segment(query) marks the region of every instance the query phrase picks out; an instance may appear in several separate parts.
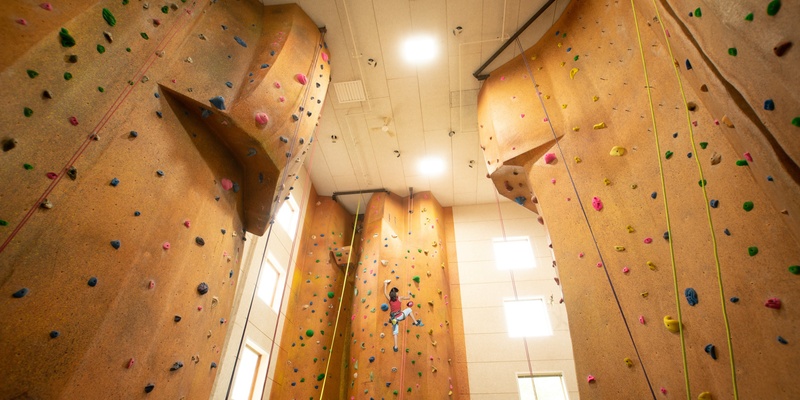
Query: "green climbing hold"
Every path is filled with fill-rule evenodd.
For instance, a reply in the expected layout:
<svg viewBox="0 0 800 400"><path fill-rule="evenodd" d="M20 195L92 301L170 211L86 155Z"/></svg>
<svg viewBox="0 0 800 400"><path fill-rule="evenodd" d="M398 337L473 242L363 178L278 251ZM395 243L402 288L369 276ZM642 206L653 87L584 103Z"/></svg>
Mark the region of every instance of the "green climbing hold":
<svg viewBox="0 0 800 400"><path fill-rule="evenodd" d="M169 10L169 7L167 6L163 6L161 9L162 13L167 14L168 14Z"/></svg>
<svg viewBox="0 0 800 400"><path fill-rule="evenodd" d="M328 292L327 294L328 298L331 298L331 300L334 296L334 292Z"/></svg>
<svg viewBox="0 0 800 400"><path fill-rule="evenodd" d="M708 145L708 142L699 142L700 146L702 149L706 149Z"/></svg>
<svg viewBox="0 0 800 400"><path fill-rule="evenodd" d="M7 226L8 224L8 222L4 220L0 219L0 226Z"/></svg>
<svg viewBox="0 0 800 400"><path fill-rule="evenodd" d="M747 166L748 164L747 160L741 159L739 160L737 160L736 163L737 166Z"/></svg>
<svg viewBox="0 0 800 400"><path fill-rule="evenodd" d="M148 40L149 40L149 36L145 32L141 32L140 34L143 39Z"/></svg>
<svg viewBox="0 0 800 400"><path fill-rule="evenodd" d="M671 151L667 151L665 154L665 158L668 159L670 159L674 153Z"/></svg>
<svg viewBox="0 0 800 400"><path fill-rule="evenodd" d="M694 16L697 17L702 17L702 15L701 8L698 7L694 12Z"/></svg>
<svg viewBox="0 0 800 400"><path fill-rule="evenodd" d="M98 53L102 54L106 51L105 47L99 44L98 44L96 48L98 52Z"/></svg>
<svg viewBox="0 0 800 400"><path fill-rule="evenodd" d="M99 86L98 88L97 88L99 92L103 93L104 92L104 88Z"/></svg>
<svg viewBox="0 0 800 400"><path fill-rule="evenodd" d="M23 165L24 169L29 170L30 170L34 169L33 165L26 163L24 164Z"/></svg>
<svg viewBox="0 0 800 400"><path fill-rule="evenodd" d="M341 252L336 252L335 255L337 257L342 257L343 253Z"/></svg>
<svg viewBox="0 0 800 400"><path fill-rule="evenodd" d="M129 53L131 52L131 48L127 47L126 50L126 52L130 52Z"/></svg>
<svg viewBox="0 0 800 400"><path fill-rule="evenodd" d="M23 112L25 117L29 117L33 114L33 110L31 108L27 107L25 107Z"/></svg>
<svg viewBox="0 0 800 400"><path fill-rule="evenodd" d="M800 265L793 265L788 268L790 273L797 275L800 275Z"/></svg>
<svg viewBox="0 0 800 400"><path fill-rule="evenodd" d="M574 61L578 61L579 60L579 56L577 54L574 58Z"/></svg>
<svg viewBox="0 0 800 400"><path fill-rule="evenodd" d="M108 24L110 26L115 26L116 22L116 20L114 16L109 9L103 7L102 11L102 15L104 19Z"/></svg>
<svg viewBox="0 0 800 400"><path fill-rule="evenodd" d="M306 336L308 337L312 337L314 335L314 331L310 329L309 328L306 332Z"/></svg>
<svg viewBox="0 0 800 400"><path fill-rule="evenodd" d="M317 381L321 381L325 378L325 374L324 373L317 375Z"/></svg>
<svg viewBox="0 0 800 400"><path fill-rule="evenodd" d="M747 21L753 21L754 19L754 14L752 13L748 13L750 14L746 15L744 19Z"/></svg>
<svg viewBox="0 0 800 400"><path fill-rule="evenodd" d="M732 56L737 56L738 54L738 52L736 48L729 48L728 50L728 54Z"/></svg>
<svg viewBox="0 0 800 400"><path fill-rule="evenodd" d="M127 5L129 2L129 0L122 0L122 5Z"/></svg>
<svg viewBox="0 0 800 400"><path fill-rule="evenodd" d="M63 76L66 81L71 80L73 77L73 75L69 72L65 72Z"/></svg>
<svg viewBox="0 0 800 400"><path fill-rule="evenodd" d="M792 120L792 124L795 126L800 127L800 117L796 117Z"/></svg>
<svg viewBox="0 0 800 400"><path fill-rule="evenodd" d="M749 212L750 211L754 208L754 203L750 201L748 201L743 204L743 208L744 210Z"/></svg>
<svg viewBox="0 0 800 400"><path fill-rule="evenodd" d="M318 360L319 359L315 357L314 359L313 357L313 361L315 364Z"/></svg>
<svg viewBox="0 0 800 400"><path fill-rule="evenodd" d="M704 178L703 180L698 181L698 185L701 187L702 187L706 186L707 182Z"/></svg>
<svg viewBox="0 0 800 400"><path fill-rule="evenodd" d="M61 39L61 43L63 47L71 47L75 46L76 42L74 38L70 34L66 28L61 28L59 35Z"/></svg>
<svg viewBox="0 0 800 400"><path fill-rule="evenodd" d="M39 74L39 73L33 70L26 70L27 74L30 78L34 78L38 76Z"/></svg>
<svg viewBox="0 0 800 400"><path fill-rule="evenodd" d="M768 4L767 9L767 14L771 16L773 16L777 14L781 7L781 3L780 0L773 0Z"/></svg>
<svg viewBox="0 0 800 400"><path fill-rule="evenodd" d="M752 247L748 247L748 253L751 257L757 255L758 253L758 248L755 246L750 246Z"/></svg>
<svg viewBox="0 0 800 400"><path fill-rule="evenodd" d="M420 276L414 276L412 279L414 282L419 283L420 283Z"/></svg>

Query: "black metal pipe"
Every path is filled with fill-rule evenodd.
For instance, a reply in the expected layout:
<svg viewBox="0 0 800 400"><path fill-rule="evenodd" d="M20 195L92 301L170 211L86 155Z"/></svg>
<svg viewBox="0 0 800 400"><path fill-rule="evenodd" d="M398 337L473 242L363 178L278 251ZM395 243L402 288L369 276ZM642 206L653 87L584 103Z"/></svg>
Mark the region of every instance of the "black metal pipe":
<svg viewBox="0 0 800 400"><path fill-rule="evenodd" d="M545 4L513 35L482 65L472 74L476 79L480 81L487 79L490 74L481 74L485 68L489 66L494 60L498 56L519 36L551 5L556 1L554 0L550 0Z"/></svg>
<svg viewBox="0 0 800 400"><path fill-rule="evenodd" d="M354 195L358 194L371 193L384 192L389 193L387 192L389 191L384 188L379 188L381 189L374 189L358 190L354 191L338 192L334 192L331 197L335 201L338 196L347 195Z"/></svg>

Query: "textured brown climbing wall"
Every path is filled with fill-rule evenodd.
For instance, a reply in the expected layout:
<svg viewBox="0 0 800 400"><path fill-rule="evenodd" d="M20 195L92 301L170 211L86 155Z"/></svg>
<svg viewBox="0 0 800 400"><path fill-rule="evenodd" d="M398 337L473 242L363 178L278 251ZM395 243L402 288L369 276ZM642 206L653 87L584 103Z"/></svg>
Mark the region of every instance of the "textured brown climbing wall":
<svg viewBox="0 0 800 400"><path fill-rule="evenodd" d="M339 265L331 257L350 245L353 232L354 217L330 197L320 196L311 204L301 240L301 249L294 273L292 289L286 293L289 297L278 359L275 369L275 376L270 399L319 398L327 366L328 370L325 392L325 399L339 399L342 365L347 356L347 333L349 329L353 268L343 298L342 291L345 275L344 265ZM334 332L341 298L342 307L338 330Z"/></svg>
<svg viewBox="0 0 800 400"><path fill-rule="evenodd" d="M800 260L798 221L797 127L792 122L799 114L796 47L779 56L772 51L776 41L797 41L797 30L792 27L800 12L798 6L785 4L776 15L768 15L765 2L714 3L658 2L658 13L669 34L672 58L652 1L635 1L636 13L629 2L574 1L544 39L523 54L492 73L483 86L479 100L480 135L491 174L506 164L522 165L552 239L565 296L582 398L650 398L650 394L687 397L685 370L691 399L706 391L714 398L757 398L791 398L793 391L792 367L800 358L795 348L800 320L794 306L800 299L795 289ZM684 369L680 334L667 331L663 317L677 318L680 304L687 363ZM638 21L649 80L645 80L634 21ZM722 279L719 285L708 212L713 225ZM691 111L687 114L674 69L676 63ZM735 364L731 367L724 314L728 317ZM647 92L650 88L657 127L657 149ZM677 291L674 286L669 243L674 249ZM685 289L694 289L699 302L691 306ZM769 299L781 299L781 309L764 307ZM706 181L707 199L701 187L698 160ZM667 230L666 198L671 222L669 240L664 235ZM666 192L662 188L658 160L663 164ZM713 344L716 360L703 350ZM738 48L735 58L727 49ZM772 98L775 109L764 103ZM752 11L753 21L744 19Z"/></svg>
<svg viewBox="0 0 800 400"><path fill-rule="evenodd" d="M0 205L0 287L1 299L0 356L6 361L0 387L3 398L139 398L149 390L163 398L201 398L209 396L235 290L244 229L262 233L275 200L284 198L303 159L328 80L327 56L316 27L296 6L264 7L256 1L151 3L122 1L41 3L2 2L2 36L14 44L2 48L2 93L6 106L0 114L3 147L0 175L5 187ZM209 287L204 295L197 290L201 282Z"/></svg>
<svg viewBox="0 0 800 400"><path fill-rule="evenodd" d="M357 267L353 297L352 334L345 380L348 396L388 398L397 394L399 398L444 399L459 393L453 363L454 347L452 336L449 284L448 280L444 212L436 199L428 192L414 194L413 200L386 193L374 194L366 208L361 255ZM388 312L382 311L381 305L388 302L383 292L383 281L391 278L390 288L397 286L400 296L412 296L414 317L422 319L424 326L413 326L411 319L399 322L398 352L393 351L392 327L388 322Z"/></svg>

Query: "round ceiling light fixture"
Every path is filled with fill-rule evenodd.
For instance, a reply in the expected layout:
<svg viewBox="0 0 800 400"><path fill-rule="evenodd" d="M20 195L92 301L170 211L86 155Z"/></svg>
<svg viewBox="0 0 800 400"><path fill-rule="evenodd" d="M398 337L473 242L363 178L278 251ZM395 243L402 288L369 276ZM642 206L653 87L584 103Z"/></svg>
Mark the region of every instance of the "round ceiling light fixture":
<svg viewBox="0 0 800 400"><path fill-rule="evenodd" d="M402 45L402 57L408 62L416 65L428 63L434 59L438 52L438 47L434 38L426 35L415 35L405 40Z"/></svg>

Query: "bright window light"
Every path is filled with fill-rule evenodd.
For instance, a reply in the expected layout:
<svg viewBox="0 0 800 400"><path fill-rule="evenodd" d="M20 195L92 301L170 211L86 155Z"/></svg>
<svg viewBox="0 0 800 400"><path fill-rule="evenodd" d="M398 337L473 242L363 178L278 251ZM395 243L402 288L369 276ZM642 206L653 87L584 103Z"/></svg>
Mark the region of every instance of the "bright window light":
<svg viewBox="0 0 800 400"><path fill-rule="evenodd" d="M509 237L507 238L494 238L493 241L496 268L500 270L508 270L527 269L534 268L536 264L531 244L528 237Z"/></svg>
<svg viewBox="0 0 800 400"><path fill-rule="evenodd" d="M271 253L268 253L261 272L261 276L259 281L257 294L259 298L271 308L275 311L278 298L283 289L283 280L281 279L282 269L279 264L274 258Z"/></svg>
<svg viewBox="0 0 800 400"><path fill-rule="evenodd" d="M294 238L296 233L299 216L299 208L293 196L289 194L289 198L285 200L283 204L280 208L276 216L276 220L282 228L286 231L290 238Z"/></svg>
<svg viewBox="0 0 800 400"><path fill-rule="evenodd" d="M441 174L445 169L445 164L443 160L439 158L428 157L423 159L419 162L418 169L421 174L428 176L436 176Z"/></svg>
<svg viewBox="0 0 800 400"><path fill-rule="evenodd" d="M233 386L232 395L232 400L249 400L253 398L256 380L256 376L262 355L247 343L242 352L241 357L238 363L236 375Z"/></svg>
<svg viewBox="0 0 800 400"><path fill-rule="evenodd" d="M531 337L552 336L553 333L544 301L541 299L528 299L524 300L510 300L504 301L504 308L509 337Z"/></svg>
<svg viewBox="0 0 800 400"><path fill-rule="evenodd" d="M432 61L435 57L438 51L438 47L436 42L433 37L427 36L420 35L407 38L402 45L402 57L408 62L412 64L423 64Z"/></svg>
<svg viewBox="0 0 800 400"><path fill-rule="evenodd" d="M517 377L517 381L520 393L520 400L568 400L568 396L565 387L562 374L554 375L541 375L529 376L521 375Z"/></svg>

